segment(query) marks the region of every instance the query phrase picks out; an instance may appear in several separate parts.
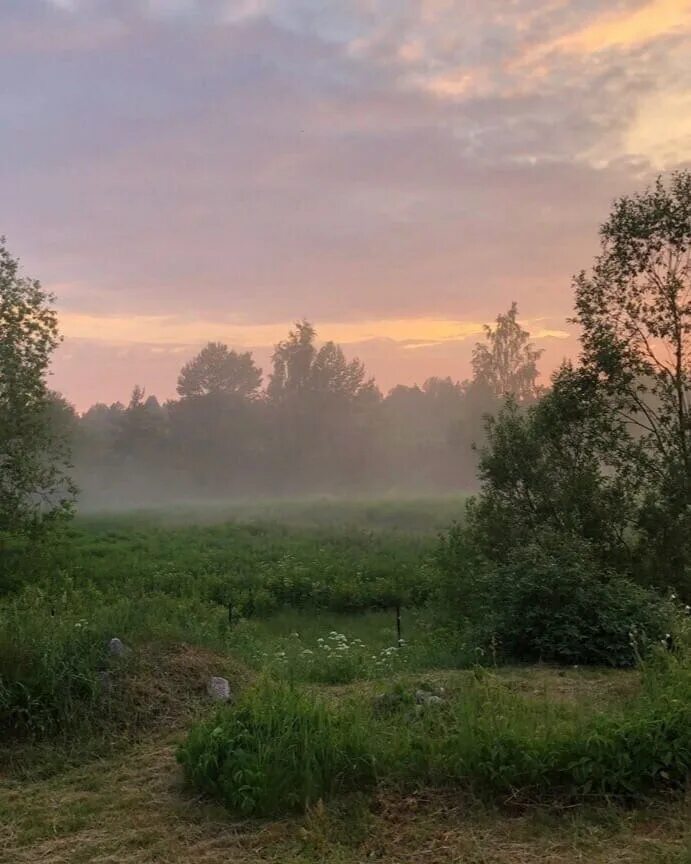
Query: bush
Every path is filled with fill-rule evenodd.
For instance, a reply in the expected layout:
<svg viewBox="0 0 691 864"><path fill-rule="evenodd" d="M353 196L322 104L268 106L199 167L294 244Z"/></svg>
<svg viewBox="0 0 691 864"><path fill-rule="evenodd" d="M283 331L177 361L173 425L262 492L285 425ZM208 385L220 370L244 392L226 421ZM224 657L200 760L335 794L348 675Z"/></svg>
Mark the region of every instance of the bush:
<svg viewBox="0 0 691 864"><path fill-rule="evenodd" d="M635 661L637 652L662 639L674 629L674 608L658 595L603 567L597 560L587 542L575 536L541 532L532 543L511 551L504 563L490 562L476 551L466 532L457 527L442 541L437 561L444 578L445 597L465 620L478 646L486 650L491 644L509 658L576 664L584 663L630 667Z"/></svg>
<svg viewBox="0 0 691 864"><path fill-rule="evenodd" d="M248 693L237 707L224 708L212 719L194 728L177 754L188 778L200 789L221 798L230 809L240 813L266 816L287 810L300 809L340 791L359 788L374 781L374 766L367 739L367 728L356 711L347 706L337 709L286 684L268 683Z"/></svg>

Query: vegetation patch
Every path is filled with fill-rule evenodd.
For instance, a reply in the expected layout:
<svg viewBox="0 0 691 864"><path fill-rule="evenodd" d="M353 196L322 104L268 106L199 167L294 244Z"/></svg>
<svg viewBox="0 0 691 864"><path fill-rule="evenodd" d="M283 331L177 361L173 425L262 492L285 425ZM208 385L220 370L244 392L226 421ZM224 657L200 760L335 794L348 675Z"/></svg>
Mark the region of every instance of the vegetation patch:
<svg viewBox="0 0 691 864"><path fill-rule="evenodd" d="M524 698L498 677L481 669L467 687L447 697L418 690L413 697L399 688L386 700L324 702L321 697L293 687L266 682L242 700L194 729L177 754L189 780L201 790L220 797L231 810L258 815L288 811L344 791L376 782L409 790L422 786L457 787L483 797L529 800L574 800L597 796L631 799L664 789L684 787L691 764L691 671L685 662L664 659L646 671L644 691L621 710L585 711L577 706Z"/></svg>

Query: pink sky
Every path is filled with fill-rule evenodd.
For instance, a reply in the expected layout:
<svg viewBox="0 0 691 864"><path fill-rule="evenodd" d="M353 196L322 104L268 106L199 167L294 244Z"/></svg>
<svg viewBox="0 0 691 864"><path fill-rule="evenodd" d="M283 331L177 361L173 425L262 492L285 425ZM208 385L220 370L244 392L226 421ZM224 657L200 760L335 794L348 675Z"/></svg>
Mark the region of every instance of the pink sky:
<svg viewBox="0 0 691 864"><path fill-rule="evenodd" d="M362 358L384 388L438 374L464 379L480 328L517 299L522 318L545 352L546 371L578 348L566 320L572 305L571 276L590 264L598 246L597 230L615 196L645 186L655 175L691 161L691 0L333 0L30 0L0 7L0 73L3 80L0 179L4 207L0 231L25 268L56 293L65 340L55 360L51 384L82 410L95 401L126 400L135 382L163 398L173 395L178 368L210 338L253 351L266 371L271 347L298 317L313 320L323 338L333 338Z"/></svg>

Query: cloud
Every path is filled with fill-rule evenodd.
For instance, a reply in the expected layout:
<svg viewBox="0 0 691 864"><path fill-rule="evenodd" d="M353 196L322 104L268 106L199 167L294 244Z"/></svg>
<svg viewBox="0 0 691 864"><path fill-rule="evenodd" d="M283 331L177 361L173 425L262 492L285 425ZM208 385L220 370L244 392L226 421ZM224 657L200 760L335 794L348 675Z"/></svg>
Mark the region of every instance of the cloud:
<svg viewBox="0 0 691 864"><path fill-rule="evenodd" d="M651 42L663 36L691 31L691 0L649 0L638 8L618 12L605 10L584 26L572 32L567 33L550 42L535 46L520 58L523 64L533 63L551 53L571 53L589 55L615 48L628 48Z"/></svg>
<svg viewBox="0 0 691 864"><path fill-rule="evenodd" d="M0 185L3 195L3 231L28 270L57 292L61 316L72 341L87 338L92 363L70 366L70 386L114 360L105 343L95 350L93 332L124 340L120 381L144 377L153 349L220 338L268 347L296 316L323 322L334 338L367 348L374 367L415 378L420 370L467 369L469 338L445 328L490 320L515 298L525 319L547 318L544 338L557 350L569 341L551 336L571 310L571 274L588 265L597 249L597 229L615 197L647 184L659 168L671 168L689 159L689 4L646 0L343 0L99 0L61 4L29 0L0 10L0 74L7 85L0 96Z"/></svg>
<svg viewBox="0 0 691 864"><path fill-rule="evenodd" d="M61 330L68 339L87 339L112 344L143 343L151 345L193 345L211 341L225 341L236 347L271 347L285 337L292 325L290 320L268 324L244 323L211 319L192 320L173 316L99 316L67 312L61 316ZM420 343L433 344L451 340L458 340L481 335L483 331L483 324L476 321L425 318L404 318L322 322L318 327L320 339L346 344L382 339L403 344L413 341Z"/></svg>

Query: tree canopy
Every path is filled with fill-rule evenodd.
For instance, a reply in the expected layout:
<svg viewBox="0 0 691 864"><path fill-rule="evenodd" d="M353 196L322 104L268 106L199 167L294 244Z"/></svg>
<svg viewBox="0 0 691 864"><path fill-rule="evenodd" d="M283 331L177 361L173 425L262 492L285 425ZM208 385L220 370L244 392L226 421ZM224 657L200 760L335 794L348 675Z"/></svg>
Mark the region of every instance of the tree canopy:
<svg viewBox="0 0 691 864"><path fill-rule="evenodd" d="M59 433L60 423L50 421L56 414L52 396L47 389L46 378L51 355L59 343L57 316L53 307L54 297L41 287L40 283L21 274L18 261L8 251L4 238L0 238L0 534L32 534L70 512L74 490L68 475L69 455L66 438Z"/></svg>
<svg viewBox="0 0 691 864"><path fill-rule="evenodd" d="M238 353L224 344L216 342L209 342L196 357L183 366L178 379L177 392L183 398L199 396L225 394L246 398L255 396L262 383L262 370L256 366L250 352Z"/></svg>

